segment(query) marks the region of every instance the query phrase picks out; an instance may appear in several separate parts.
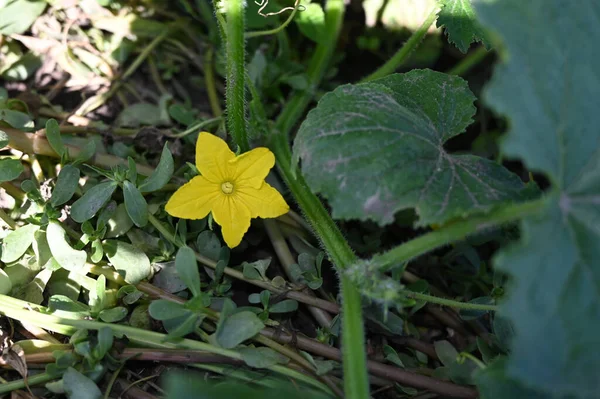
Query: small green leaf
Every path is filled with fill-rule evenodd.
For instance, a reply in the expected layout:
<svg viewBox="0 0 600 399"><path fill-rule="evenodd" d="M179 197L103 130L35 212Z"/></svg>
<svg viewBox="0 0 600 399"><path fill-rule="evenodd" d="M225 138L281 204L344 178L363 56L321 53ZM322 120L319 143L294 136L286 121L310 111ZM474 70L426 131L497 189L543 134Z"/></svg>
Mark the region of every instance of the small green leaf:
<svg viewBox="0 0 600 399"><path fill-rule="evenodd" d="M257 348L251 347L241 348L239 351L244 361L249 367L258 368L267 368L279 364L286 364L289 360L289 359L271 348L265 347L259 347Z"/></svg>
<svg viewBox="0 0 600 399"><path fill-rule="evenodd" d="M0 121L2 121L16 129L23 130L28 130L34 127L34 123L31 117L27 113L16 110L8 109L4 108L0 108Z"/></svg>
<svg viewBox="0 0 600 399"><path fill-rule="evenodd" d="M105 236L107 238L112 238L119 237L125 234L130 230L134 223L129 216L125 207L125 204L121 203L116 208L115 212L109 219L107 223L108 230Z"/></svg>
<svg viewBox="0 0 600 399"><path fill-rule="evenodd" d="M296 311L298 308L298 302L294 300L290 299L286 299L284 300L279 302L269 308L269 312L272 313L286 313Z"/></svg>
<svg viewBox="0 0 600 399"><path fill-rule="evenodd" d="M8 295L12 289L12 284L10 278L4 271L4 270L0 269L0 294L3 295Z"/></svg>
<svg viewBox="0 0 600 399"><path fill-rule="evenodd" d="M216 338L219 345L224 348L229 349L234 348L246 340L252 338L257 334L265 327L261 320L253 313L248 311L243 311L226 317L219 325L216 332Z"/></svg>
<svg viewBox="0 0 600 399"><path fill-rule="evenodd" d="M147 225L148 221L148 209L146 201L138 189L130 181L126 180L123 184L124 201L127 212L132 221L139 227L143 227Z"/></svg>
<svg viewBox="0 0 600 399"><path fill-rule="evenodd" d="M36 225L28 224L8 234L2 241L2 255L0 260L5 263L11 263L22 257L23 255L31 245L34 240L34 234L40 227Z"/></svg>
<svg viewBox="0 0 600 399"><path fill-rule="evenodd" d="M96 151L96 143L94 139L90 138L82 148L80 152L79 152L74 160L75 163L79 164L87 161L95 155Z"/></svg>
<svg viewBox="0 0 600 399"><path fill-rule="evenodd" d="M99 210L108 202L118 185L115 181L107 181L99 184L89 189L83 196L73 203L71 210L71 218L78 223L82 223L94 217Z"/></svg>
<svg viewBox="0 0 600 399"><path fill-rule="evenodd" d="M28 302L37 304L41 304L44 299L44 292L47 284L49 280L53 273L52 269L46 268L37 273L34 279L30 282L24 286L19 287L17 290L11 293L14 297Z"/></svg>
<svg viewBox="0 0 600 399"><path fill-rule="evenodd" d="M483 28L479 23L472 5L472 0L441 0L443 7L439 14L437 22L438 27L444 26L449 42L453 43L462 53L466 53L472 42L482 42L489 49L489 43L487 39L487 35Z"/></svg>
<svg viewBox="0 0 600 399"><path fill-rule="evenodd" d="M0 130L0 149L8 145L9 141L9 138L6 132Z"/></svg>
<svg viewBox="0 0 600 399"><path fill-rule="evenodd" d="M137 171L137 167L135 162L134 159L129 156L128 158L128 162L127 179L132 183L135 185L137 181L137 175L138 177Z"/></svg>
<svg viewBox="0 0 600 399"><path fill-rule="evenodd" d="M102 321L109 323L114 323L123 320L127 316L128 312L127 308L120 306L109 309L106 309L101 311L98 316Z"/></svg>
<svg viewBox="0 0 600 399"><path fill-rule="evenodd" d="M74 194L78 186L80 175L80 171L77 167L70 165L65 165L60 172L58 176L56 185L52 193L52 196L50 200L52 206L57 207L69 201Z"/></svg>
<svg viewBox="0 0 600 399"><path fill-rule="evenodd" d="M439 341L435 341L434 344L435 350L437 355L440 360L445 366L449 366L455 363L458 357L458 353L454 347L450 342L443 340Z"/></svg>
<svg viewBox="0 0 600 399"><path fill-rule="evenodd" d="M251 263L245 262L242 263L244 277L251 279L268 281L268 279L266 275L266 271L270 265L271 259L269 258L252 262Z"/></svg>
<svg viewBox="0 0 600 399"><path fill-rule="evenodd" d="M196 240L196 245L197 249L200 254L209 258L218 262L220 253L222 246L221 242L217 235L213 231L207 230L199 234Z"/></svg>
<svg viewBox="0 0 600 399"><path fill-rule="evenodd" d="M175 261L175 265L178 275L192 293L193 296L199 296L201 293L201 284L199 271L194 251L188 247L181 247L177 253Z"/></svg>
<svg viewBox="0 0 600 399"><path fill-rule="evenodd" d="M183 318L179 323L167 326L171 322L176 319L172 319L162 322L168 332L167 339L175 339L183 337L189 334L195 330L198 326L204 317L203 315L197 314L190 312L190 314Z"/></svg>
<svg viewBox="0 0 600 399"><path fill-rule="evenodd" d="M51 221L47 226L46 233L48 244L54 258L62 268L70 271L79 272L83 269L87 259L87 255L85 251L80 251L73 249L67 240L65 231L59 223L55 221Z"/></svg>
<svg viewBox="0 0 600 399"><path fill-rule="evenodd" d="M190 311L181 304L166 300L155 300L150 304L149 309L149 314L153 319L162 321L176 318L181 317L190 313Z"/></svg>
<svg viewBox="0 0 600 399"><path fill-rule="evenodd" d="M179 123L183 125L188 126L192 124L195 120L194 114L191 110L180 104L173 104L169 106L168 110L170 117Z"/></svg>
<svg viewBox="0 0 600 399"><path fill-rule="evenodd" d="M94 349L94 357L98 360L104 359L104 357L112 347L113 343L113 330L107 327L104 327L98 330L96 347Z"/></svg>
<svg viewBox="0 0 600 399"><path fill-rule="evenodd" d="M150 275L151 270L150 261L144 252L132 245L121 241L113 240L107 240L104 244L104 250L109 260L115 268L123 277L125 281L131 284L136 284Z"/></svg>
<svg viewBox="0 0 600 399"><path fill-rule="evenodd" d="M131 105L125 108L117 117L116 124L121 127L130 127L135 128L144 125L152 126L165 124L159 107L153 104L144 102Z"/></svg>
<svg viewBox="0 0 600 399"><path fill-rule="evenodd" d="M65 393L69 399L102 399L102 393L95 383L89 378L77 371L71 367L69 367L63 376L63 382Z"/></svg>
<svg viewBox="0 0 600 399"><path fill-rule="evenodd" d="M172 177L174 170L174 163L172 155L166 144L165 145L162 152L161 158L157 167L151 175L139 186L139 190L143 193L157 191L166 185Z"/></svg>
<svg viewBox="0 0 600 399"><path fill-rule="evenodd" d="M50 145L55 152L62 158L66 154L66 150L61 136L60 129L58 122L54 119L50 119L46 122L45 129L46 133L46 137Z"/></svg>
<svg viewBox="0 0 600 399"><path fill-rule="evenodd" d="M325 14L320 4L314 3L305 5L305 10L298 13L294 20L297 24L300 31L307 37L316 43L320 43L327 39L327 34L325 28Z"/></svg>
<svg viewBox="0 0 600 399"><path fill-rule="evenodd" d="M15 179L20 176L20 174L25 170L20 160L16 159L2 158L0 161L0 182L11 181Z"/></svg>
<svg viewBox="0 0 600 399"><path fill-rule="evenodd" d="M342 86L324 96L303 122L294 143L294 156L302 158L302 170L310 187L327 198L333 210L333 217L340 219L371 219L382 225L393 222L395 213L401 209L415 208L420 217L417 225L441 224L455 218L489 210L500 203L524 199L524 185L518 177L496 162L470 155L449 154L444 148L444 143L464 131L475 112L474 97L465 81L458 77L428 70L414 70L405 74L396 74L365 84Z"/></svg>

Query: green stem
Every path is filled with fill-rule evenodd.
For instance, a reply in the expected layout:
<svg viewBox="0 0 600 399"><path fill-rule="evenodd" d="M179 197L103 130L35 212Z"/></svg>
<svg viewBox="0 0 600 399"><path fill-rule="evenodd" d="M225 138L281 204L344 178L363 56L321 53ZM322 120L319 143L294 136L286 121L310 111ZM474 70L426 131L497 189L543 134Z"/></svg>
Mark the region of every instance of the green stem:
<svg viewBox="0 0 600 399"><path fill-rule="evenodd" d="M276 120L276 130L282 133L287 137L304 112L310 102L328 67L333 53L335 49L341 28L344 14L344 4L343 0L327 0L325 7L325 31L323 34L323 41L319 43L308 65L307 74L309 85L306 90L297 92L290 98L283 110Z"/></svg>
<svg viewBox="0 0 600 399"><path fill-rule="evenodd" d="M407 297L415 299L422 300L432 303L438 304L454 308L461 309L475 310L492 311L497 311L497 305L492 305L482 304L461 302L425 294L411 291L403 291L402 294Z"/></svg>
<svg viewBox="0 0 600 399"><path fill-rule="evenodd" d="M17 226L15 221L2 209L0 207L0 219L4 221L10 228L14 230Z"/></svg>
<svg viewBox="0 0 600 399"><path fill-rule="evenodd" d="M470 53L465 57L462 60L449 70L446 73L450 75L456 75L461 76L465 74L475 66L481 62L489 53L489 52L484 46L480 46L475 50Z"/></svg>
<svg viewBox="0 0 600 399"><path fill-rule="evenodd" d="M63 318L33 310L37 308L47 310L40 306L23 301L4 295L0 295L0 314L21 321L25 321L49 330L69 335L80 329L97 330L108 327L118 335L126 335L129 340L138 344L156 348L178 348L200 350L243 361L242 355L236 351L220 348L203 342L187 339L182 339L172 342L168 341L166 335L157 332L140 329L124 325L98 322L94 321L70 319ZM303 382L330 393L330 389L321 383L301 373L283 366L277 365L267 368L275 372Z"/></svg>
<svg viewBox="0 0 600 399"><path fill-rule="evenodd" d="M389 268L415 258L426 253L455 241L461 240L470 235L490 228L499 225L515 221L527 216L538 212L545 207L545 198L532 201L507 205L499 208L483 216L478 216L462 221L458 221L442 227L438 230L430 232L407 242L382 254L373 257L372 263L376 265L378 269L384 271Z"/></svg>
<svg viewBox="0 0 600 399"><path fill-rule="evenodd" d="M271 146L276 157L279 170L312 227L322 242L334 264L341 270L353 264L357 259L342 234L317 196L313 194L300 173L296 173L292 166L291 155L286 136L279 132L272 137ZM342 336L345 396L352 399L361 399L369 397L369 385L366 365L365 346L361 301L360 293L347 277L341 276L341 288L343 301L342 306Z"/></svg>
<svg viewBox="0 0 600 399"><path fill-rule="evenodd" d="M221 122L222 117L217 117L202 121L193 125L189 128L182 132L173 134L169 134L168 137L175 138L181 138L185 136L196 132L207 127Z"/></svg>
<svg viewBox="0 0 600 399"><path fill-rule="evenodd" d="M27 385L32 386L42 384L58 378L60 376L53 375L46 373L43 373L27 377ZM6 383L0 384L0 394L5 394L17 390L22 389L26 387L25 381L23 378L18 380L12 381Z"/></svg>
<svg viewBox="0 0 600 399"><path fill-rule="evenodd" d="M309 222L322 242L335 265L342 270L356 261L355 256L342 234L319 199L312 192L300 174L296 172L291 160L291 153L288 142L289 133L302 115L312 98L326 71L337 42L343 19L344 11L344 0L328 0L325 7L326 31L323 36L325 40L319 44L309 64L307 72L309 83L309 90L295 93L290 99L276 122L274 133L270 138L270 145L277 159L277 165L282 176L298 202ZM365 399L369 397L369 384L366 363L365 344L360 293L347 278L341 277L341 287L343 302L342 337L343 348L344 386L346 397L352 399Z"/></svg>
<svg viewBox="0 0 600 399"><path fill-rule="evenodd" d="M432 23L436 20L439 8L436 6L423 23L411 36L408 40L387 62L368 76L362 79L359 83L363 83L378 79L393 73L407 60L410 55L422 41Z"/></svg>
<svg viewBox="0 0 600 399"><path fill-rule="evenodd" d="M243 153L250 149L246 132L245 107L245 49L244 26L244 0L227 0L227 26L226 24L227 38L226 46L227 54L227 78L226 95L227 125L229 133L240 148Z"/></svg>

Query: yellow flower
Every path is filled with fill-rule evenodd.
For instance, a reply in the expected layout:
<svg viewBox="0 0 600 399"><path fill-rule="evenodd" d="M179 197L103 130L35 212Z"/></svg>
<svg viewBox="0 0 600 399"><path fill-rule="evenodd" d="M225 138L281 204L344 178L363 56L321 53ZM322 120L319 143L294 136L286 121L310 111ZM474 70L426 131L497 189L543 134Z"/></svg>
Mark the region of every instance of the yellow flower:
<svg viewBox="0 0 600 399"><path fill-rule="evenodd" d="M202 176L195 177L176 191L165 206L166 211L173 216L186 219L200 219L206 217L211 211L215 221L221 226L224 240L230 248L237 247L249 227L251 218L273 218L288 212L289 207L279 192L264 181L270 170L275 165L275 158L272 152L266 148L260 147L238 156L231 151L223 140L209 133L201 132L196 143L196 165Z"/></svg>

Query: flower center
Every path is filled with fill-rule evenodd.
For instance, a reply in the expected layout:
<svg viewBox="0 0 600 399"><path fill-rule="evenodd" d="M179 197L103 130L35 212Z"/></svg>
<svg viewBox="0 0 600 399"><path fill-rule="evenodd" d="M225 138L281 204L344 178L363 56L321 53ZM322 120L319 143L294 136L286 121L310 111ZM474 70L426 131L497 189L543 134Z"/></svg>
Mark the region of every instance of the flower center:
<svg viewBox="0 0 600 399"><path fill-rule="evenodd" d="M232 193L234 189L234 185L231 182L227 181L221 184L221 188L222 192L226 194L230 194Z"/></svg>

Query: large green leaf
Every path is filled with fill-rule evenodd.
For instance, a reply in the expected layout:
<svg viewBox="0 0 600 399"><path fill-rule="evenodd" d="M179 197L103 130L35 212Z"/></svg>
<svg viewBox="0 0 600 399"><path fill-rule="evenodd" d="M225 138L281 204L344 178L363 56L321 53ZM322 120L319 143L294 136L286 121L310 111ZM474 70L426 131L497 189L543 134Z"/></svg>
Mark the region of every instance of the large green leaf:
<svg viewBox="0 0 600 399"><path fill-rule="evenodd" d="M443 7L439 14L437 22L438 27L444 26L449 41L455 45L461 52L466 53L472 42L482 42L485 46L489 48L489 42L487 41L486 34L477 19L472 4L472 0L441 0Z"/></svg>
<svg viewBox="0 0 600 399"><path fill-rule="evenodd" d="M599 397L600 346L600 214L600 114L596 100L600 87L600 74L597 67L600 57L597 46L600 41L600 2L593 0L570 1L564 0L482 0L475 3L478 13L484 22L497 31L503 39L508 53L503 64L499 65L484 98L496 111L509 117L511 129L503 143L504 154L522 159L531 170L546 173L553 187L547 198L547 204L537 217L527 218L522 225L522 239L519 245L497 257L496 266L512 275L513 279L509 297L501 310L515 325L515 336L512 340L512 353L506 364L506 377L541 392L543 397L572 395L581 398Z"/></svg>
<svg viewBox="0 0 600 399"><path fill-rule="evenodd" d="M397 74L366 84L342 86L323 97L301 126L294 145L294 156L302 158L302 170L312 189L323 194L330 202L335 219L370 218L382 224L392 223L395 211L415 207L420 217L419 224L442 223L452 218L488 209L501 201L520 199L523 185L520 179L495 162L471 155L455 155L447 153L443 146L448 139L461 133L470 123L475 110L473 103L474 98L463 79L428 70L416 70L405 74Z"/></svg>

